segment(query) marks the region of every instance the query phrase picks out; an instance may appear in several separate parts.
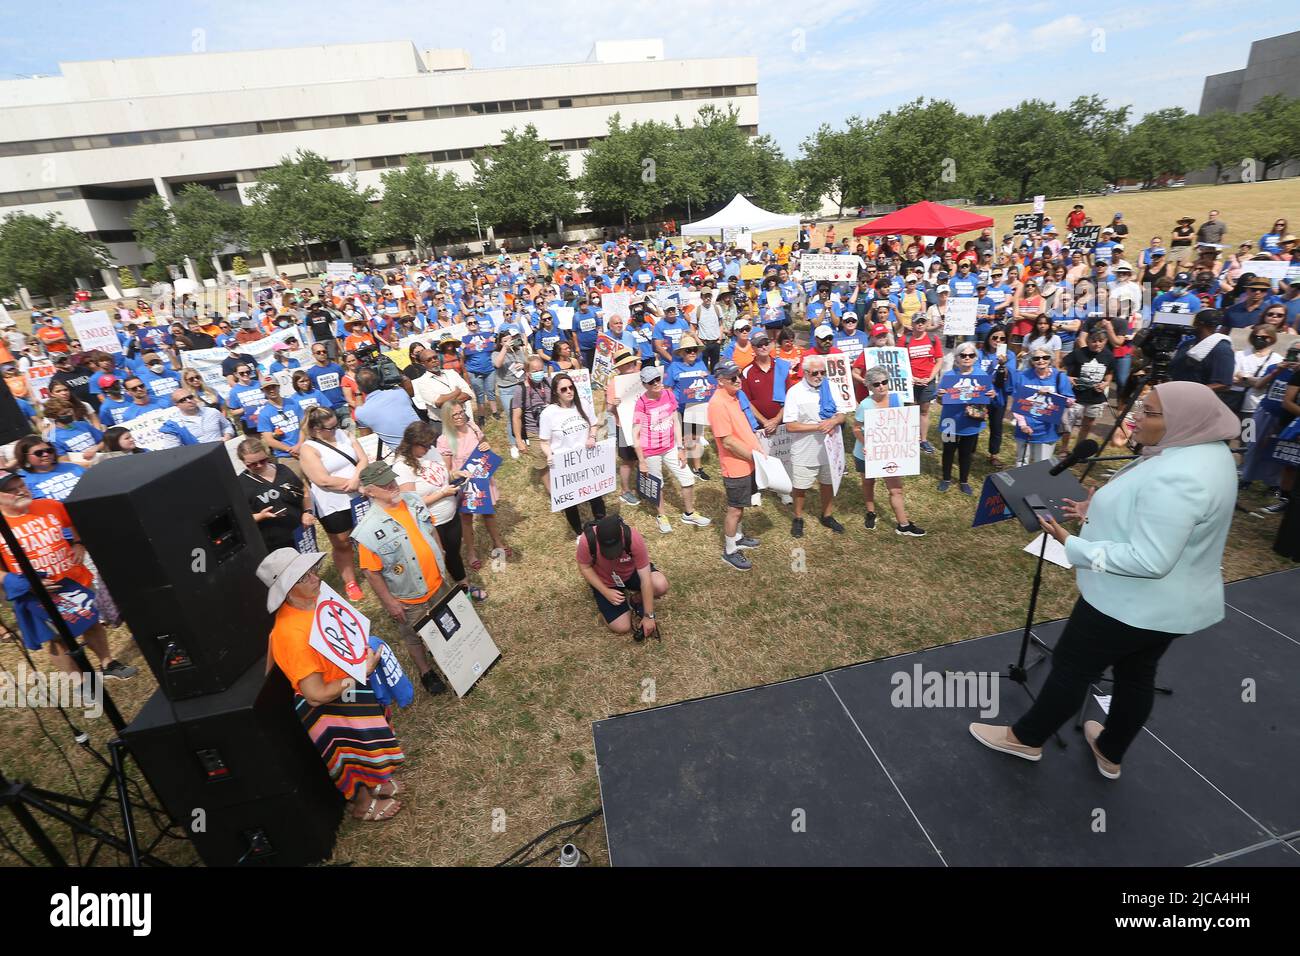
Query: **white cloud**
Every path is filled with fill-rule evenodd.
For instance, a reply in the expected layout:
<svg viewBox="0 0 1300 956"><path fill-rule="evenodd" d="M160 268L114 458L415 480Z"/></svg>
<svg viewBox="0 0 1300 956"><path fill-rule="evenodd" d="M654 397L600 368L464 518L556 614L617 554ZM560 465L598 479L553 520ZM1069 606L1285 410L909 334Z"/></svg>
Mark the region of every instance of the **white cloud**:
<svg viewBox="0 0 1300 956"><path fill-rule="evenodd" d="M1030 35L1035 45L1050 47L1061 46L1081 38L1089 32L1089 28L1079 16L1071 14L1049 22L1031 30Z"/></svg>

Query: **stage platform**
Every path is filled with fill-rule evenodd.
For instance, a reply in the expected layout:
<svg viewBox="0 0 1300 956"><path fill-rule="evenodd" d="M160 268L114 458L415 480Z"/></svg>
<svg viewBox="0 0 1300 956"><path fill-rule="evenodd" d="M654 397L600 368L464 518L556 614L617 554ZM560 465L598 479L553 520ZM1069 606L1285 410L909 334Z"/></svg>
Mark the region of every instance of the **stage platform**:
<svg viewBox="0 0 1300 956"><path fill-rule="evenodd" d="M1152 717L1126 756L1120 780L1103 779L1073 719L1061 729L1065 750L1050 740L1037 764L991 752L972 739L967 729L979 708L895 708L892 675L901 671L1004 671L1018 654L1020 631L987 636L778 683L608 718L592 725L609 849L613 865L1143 866L1300 866L1300 568L1229 584L1225 621L1204 632L1176 640L1161 662L1158 681L1175 692L1157 696ZM1018 685L1002 680L996 723L1012 722L1028 708L1028 698ZM1065 624L1057 620L1034 629L1051 646ZM1088 697L1087 717L1105 720L1094 694L1109 694L1105 682ZM1032 670L1029 685L1036 691L1048 673L1046 662Z"/></svg>

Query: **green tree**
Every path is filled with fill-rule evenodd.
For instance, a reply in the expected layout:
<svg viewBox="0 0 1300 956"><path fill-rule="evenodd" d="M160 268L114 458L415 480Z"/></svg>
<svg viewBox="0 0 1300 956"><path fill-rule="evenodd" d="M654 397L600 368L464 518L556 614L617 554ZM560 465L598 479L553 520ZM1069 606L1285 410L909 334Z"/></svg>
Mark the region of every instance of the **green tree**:
<svg viewBox="0 0 1300 956"><path fill-rule="evenodd" d="M188 184L179 191L170 206L158 195L151 196L139 204L132 216L131 223L139 244L152 251L160 262L180 267L187 257L197 262L206 261L229 245L241 243L243 234L243 207L223 200L212 191L198 184Z"/></svg>
<svg viewBox="0 0 1300 956"><path fill-rule="evenodd" d="M686 171L683 164L675 158L676 130L667 124L653 121L622 127L620 114L615 113L608 121L606 136L591 143L583 171L576 184L589 208L598 212L621 215L625 229L633 221L645 222L653 217L660 217L682 189L681 178Z"/></svg>
<svg viewBox="0 0 1300 956"><path fill-rule="evenodd" d="M756 204L771 211L780 212L791 212L795 205L796 178L793 166L786 158L774 139L767 134L749 138L747 145L749 180L746 196Z"/></svg>
<svg viewBox="0 0 1300 956"><path fill-rule="evenodd" d="M270 250L299 248L305 261L311 259L308 246L313 243L355 239L363 235L363 222L374 190L358 191L354 176L344 183L334 179L329 162L316 153L300 149L294 158L286 157L278 165L259 174L259 181L248 193L249 205L243 210L247 239L252 247Z"/></svg>
<svg viewBox="0 0 1300 956"><path fill-rule="evenodd" d="M513 128L505 131L503 144L480 151L473 160L475 189L479 195L480 207L488 220L498 223L522 223L534 236L538 227L555 219L571 218L577 207L578 198L570 181L568 163L563 155L550 149L549 144L539 138L535 127L528 123L521 133Z"/></svg>
<svg viewBox="0 0 1300 956"><path fill-rule="evenodd" d="M1118 178L1123 164L1122 145L1128 132L1129 105L1110 109L1105 100L1095 94L1076 98L1064 113L1068 150L1049 188L1054 194L1088 192Z"/></svg>
<svg viewBox="0 0 1300 956"><path fill-rule="evenodd" d="M381 201L370 208L366 221L366 233L371 242L380 244L401 240L413 240L418 254L422 256L442 237L458 233L473 223L472 197L469 191L451 171L439 171L414 154L406 157L402 168L390 170L382 176L383 193Z"/></svg>
<svg viewBox="0 0 1300 956"><path fill-rule="evenodd" d="M676 123L676 161L680 167L690 170L690 174L680 177L680 194L677 201L686 201L693 217L698 217L701 207L721 207L738 194L751 195L757 172L748 166L754 156L745 133L737 124L738 111L730 107L725 111L709 103L700 109L690 126L685 126L679 117Z"/></svg>
<svg viewBox="0 0 1300 956"><path fill-rule="evenodd" d="M994 187L1000 193L1010 192L1017 199L1024 201L1036 192L1047 194L1058 191L1048 187L1058 177L1060 168L1068 166L1072 140L1069 127L1062 112L1056 109L1055 104L1036 100L1029 100L994 114L988 120L985 128L989 158L997 175Z"/></svg>
<svg viewBox="0 0 1300 956"><path fill-rule="evenodd" d="M1262 178L1266 179L1270 171L1283 165L1289 160L1300 158L1300 99L1278 94L1261 97L1246 117L1250 132L1251 143L1258 152L1256 157L1262 165Z"/></svg>
<svg viewBox="0 0 1300 956"><path fill-rule="evenodd" d="M23 212L8 215L0 224L0 291L13 292L24 286L34 295L51 296L66 292L74 285L77 278L94 276L111 262L107 247L101 242L91 239L65 223L60 216L52 213L40 218Z"/></svg>
<svg viewBox="0 0 1300 956"><path fill-rule="evenodd" d="M1205 144L1206 161L1214 167L1216 183L1221 181L1228 169L1239 168L1243 160L1254 157L1257 153L1254 131L1247 115L1219 110L1209 115L1195 118L1196 135Z"/></svg>
<svg viewBox="0 0 1300 956"><path fill-rule="evenodd" d="M859 204L868 200L873 156L872 138L867 126L857 115L848 117L844 130L836 130L827 124L822 124L815 133L801 143L802 157L794 163L799 203L804 209L816 211L824 196L837 204L841 216L846 206Z"/></svg>
<svg viewBox="0 0 1300 956"><path fill-rule="evenodd" d="M918 99L882 115L868 132L873 152L882 159L873 171L891 202L900 203L973 196L984 189L988 180L982 119L961 113L950 101Z"/></svg>
<svg viewBox="0 0 1300 956"><path fill-rule="evenodd" d="M1132 129L1126 141L1124 152L1128 162L1128 171L1141 179L1145 185L1150 185L1165 174L1181 174L1205 165L1210 161L1207 145L1198 134L1199 119L1180 108L1169 108L1146 114Z"/></svg>

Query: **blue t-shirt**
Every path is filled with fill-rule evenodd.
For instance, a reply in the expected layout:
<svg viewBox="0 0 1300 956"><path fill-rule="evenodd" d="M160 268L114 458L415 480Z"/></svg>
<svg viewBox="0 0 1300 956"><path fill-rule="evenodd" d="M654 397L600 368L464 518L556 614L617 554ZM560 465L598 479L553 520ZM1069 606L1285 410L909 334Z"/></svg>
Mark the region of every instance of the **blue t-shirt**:
<svg viewBox="0 0 1300 956"><path fill-rule="evenodd" d="M660 320L654 325L653 342L667 341L669 345L668 349L669 353L675 352L677 345L683 335L690 330L687 322L679 316L676 322L669 322L665 319Z"/></svg>
<svg viewBox="0 0 1300 956"><path fill-rule="evenodd" d="M972 274L963 275L958 274L951 277L948 282L951 296L957 298L976 297L976 277Z"/></svg>
<svg viewBox="0 0 1300 956"><path fill-rule="evenodd" d="M262 406L266 404L267 400L259 385L255 384L237 385L232 387L227 397L228 407L233 410L242 410L242 416L245 423L248 427L257 430L257 418Z"/></svg>
<svg viewBox="0 0 1300 956"><path fill-rule="evenodd" d="M273 436L283 443L292 447L298 441L302 415L301 409L293 399L286 399L281 409L277 409L271 403L265 402L257 410L256 428L259 433L281 433ZM287 458L291 455L282 449L271 448L275 457Z"/></svg>
<svg viewBox="0 0 1300 956"><path fill-rule="evenodd" d="M807 318L812 329L814 329L819 325L830 321L830 315L838 319L844 310L841 304L832 300L824 302L818 299L808 304L807 311Z"/></svg>
<svg viewBox="0 0 1300 956"><path fill-rule="evenodd" d="M573 329L577 337L580 350L589 350L594 349L600 332L601 323L600 318L600 309L588 308L574 312L573 318Z"/></svg>
<svg viewBox="0 0 1300 956"><path fill-rule="evenodd" d="M1157 322L1162 321L1157 317L1160 313L1193 316L1204 308L1200 298L1193 293L1189 292L1178 294L1170 291L1159 294L1152 303L1153 321Z"/></svg>
<svg viewBox="0 0 1300 956"><path fill-rule="evenodd" d="M105 395L101 402L98 413L101 422L107 426L119 425L123 423L127 411L133 403L126 400L115 400Z"/></svg>
<svg viewBox="0 0 1300 956"><path fill-rule="evenodd" d="M859 403L854 413L854 417L859 424L864 426L865 432L865 420L866 412L876 407L874 401L868 396ZM856 440L853 452L854 457L863 461L866 455L862 440ZM894 408L903 406L902 396L891 392L888 397L888 407Z"/></svg>
<svg viewBox="0 0 1300 956"><path fill-rule="evenodd" d="M31 491L33 499L51 499L57 501L62 501L67 498L85 471L84 467L69 463L58 463L51 472L38 474L24 469L20 471Z"/></svg>
<svg viewBox="0 0 1300 956"><path fill-rule="evenodd" d="M137 375L146 386L151 396L157 399L166 399L170 404L170 396L173 392L182 387L178 376L173 373L165 372L157 375L145 367L143 370L137 371Z"/></svg>
<svg viewBox="0 0 1300 956"><path fill-rule="evenodd" d="M1281 234L1272 232L1261 235L1259 242L1259 250L1271 254L1281 254Z"/></svg>
<svg viewBox="0 0 1300 956"><path fill-rule="evenodd" d="M35 417L35 408L25 399L16 397L16 401L25 418L30 419Z"/></svg>
<svg viewBox="0 0 1300 956"><path fill-rule="evenodd" d="M304 393L296 393L288 397L298 406L301 416L305 417L307 412L314 407L332 408L328 398L318 390L314 389Z"/></svg>
<svg viewBox="0 0 1300 956"><path fill-rule="evenodd" d="M1074 394L1068 376L1058 369L1045 378L1041 378L1031 370L1013 372L1012 403L1012 412L1023 417L1033 431L1027 436L1017 425L1014 429L1015 439L1034 443L1055 443L1059 437L1056 428L1067 404L1061 396L1072 398ZM1044 392L1056 392L1050 396Z"/></svg>
<svg viewBox="0 0 1300 956"><path fill-rule="evenodd" d="M147 404L141 405L133 402L128 405L123 412L122 423L129 422L141 416L155 411L168 409L173 407L169 400L152 398Z"/></svg>
<svg viewBox="0 0 1300 956"><path fill-rule="evenodd" d="M347 403L342 389L341 381L345 371L337 363L329 362L324 365L314 364L307 368L307 372L315 388L326 396L331 408L338 409Z"/></svg>
<svg viewBox="0 0 1300 956"><path fill-rule="evenodd" d="M717 382L702 359L698 358L689 365L675 359L667 368L664 375L664 385L672 389L679 408L709 400L717 388Z"/></svg>
<svg viewBox="0 0 1300 956"><path fill-rule="evenodd" d="M560 330L553 327L549 329L539 329L532 335L532 346L535 351L540 352L549 357L556 342L560 341L566 335Z"/></svg>
<svg viewBox="0 0 1300 956"><path fill-rule="evenodd" d="M278 359L272 362L269 367L271 373L294 370L301 368L301 364L298 359L289 358L287 362L283 362Z"/></svg>
<svg viewBox="0 0 1300 956"><path fill-rule="evenodd" d="M858 331L850 335L841 330L836 330L833 340L834 347L847 356L850 364L855 360L870 343L869 338L865 332Z"/></svg>
<svg viewBox="0 0 1300 956"><path fill-rule="evenodd" d="M77 421L68 426L56 424L50 439L60 457L67 456L86 451L102 440L102 432L85 421Z"/></svg>
<svg viewBox="0 0 1300 956"><path fill-rule="evenodd" d="M967 412L972 405L992 404L993 398L987 391L992 387L991 377L973 370L970 375L964 375L953 369L942 376L938 387L941 400L940 435L967 436L977 434L984 429L986 420L982 418L972 418Z"/></svg>
<svg viewBox="0 0 1300 956"><path fill-rule="evenodd" d="M464 359L466 371L479 375L488 375L494 371L492 357L495 345L495 336L491 333L480 332L462 337Z"/></svg>

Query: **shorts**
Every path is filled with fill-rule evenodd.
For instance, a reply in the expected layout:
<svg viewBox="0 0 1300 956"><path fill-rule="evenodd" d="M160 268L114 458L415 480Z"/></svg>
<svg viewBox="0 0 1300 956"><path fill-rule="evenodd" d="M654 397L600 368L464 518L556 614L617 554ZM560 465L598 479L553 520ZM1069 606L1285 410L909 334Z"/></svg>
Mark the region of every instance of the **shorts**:
<svg viewBox="0 0 1300 956"><path fill-rule="evenodd" d="M807 490L815 483L825 485L834 484L829 463L822 462L815 466L811 466L792 463L792 485L795 490Z"/></svg>
<svg viewBox="0 0 1300 956"><path fill-rule="evenodd" d="M1077 403L1065 411L1064 423L1071 429L1077 428L1085 419L1098 420L1106 403L1099 403L1088 405Z"/></svg>
<svg viewBox="0 0 1300 956"><path fill-rule="evenodd" d="M663 476L664 465L681 488L692 487L696 480L689 467L679 464L676 447L662 454L647 457L645 473L661 480Z"/></svg>
<svg viewBox="0 0 1300 956"><path fill-rule="evenodd" d="M918 404L931 401L935 399L937 395L937 382L931 382L927 384L914 384L913 388L914 396L914 402Z"/></svg>
<svg viewBox="0 0 1300 956"><path fill-rule="evenodd" d="M742 509L751 505L754 495L759 494L754 473L747 475L733 478L724 476L723 481L726 494L726 500L729 507Z"/></svg>
<svg viewBox="0 0 1300 956"><path fill-rule="evenodd" d="M441 593L441 589L428 600L415 604L403 602L404 614L404 620L398 623L398 631L404 643L409 647L423 647L423 642L414 626L426 615L431 612L438 602Z"/></svg>
<svg viewBox="0 0 1300 956"><path fill-rule="evenodd" d="M611 624L628 611L628 603L614 604L609 602L596 588L590 587L603 618L607 624ZM635 592L635 596L639 597L641 584L638 574L625 584L626 591ZM652 562L649 569L652 573L656 570L655 566Z"/></svg>
<svg viewBox="0 0 1300 956"><path fill-rule="evenodd" d="M355 527L352 511L350 507L328 515L318 516L318 520L323 529L330 534L350 533Z"/></svg>

